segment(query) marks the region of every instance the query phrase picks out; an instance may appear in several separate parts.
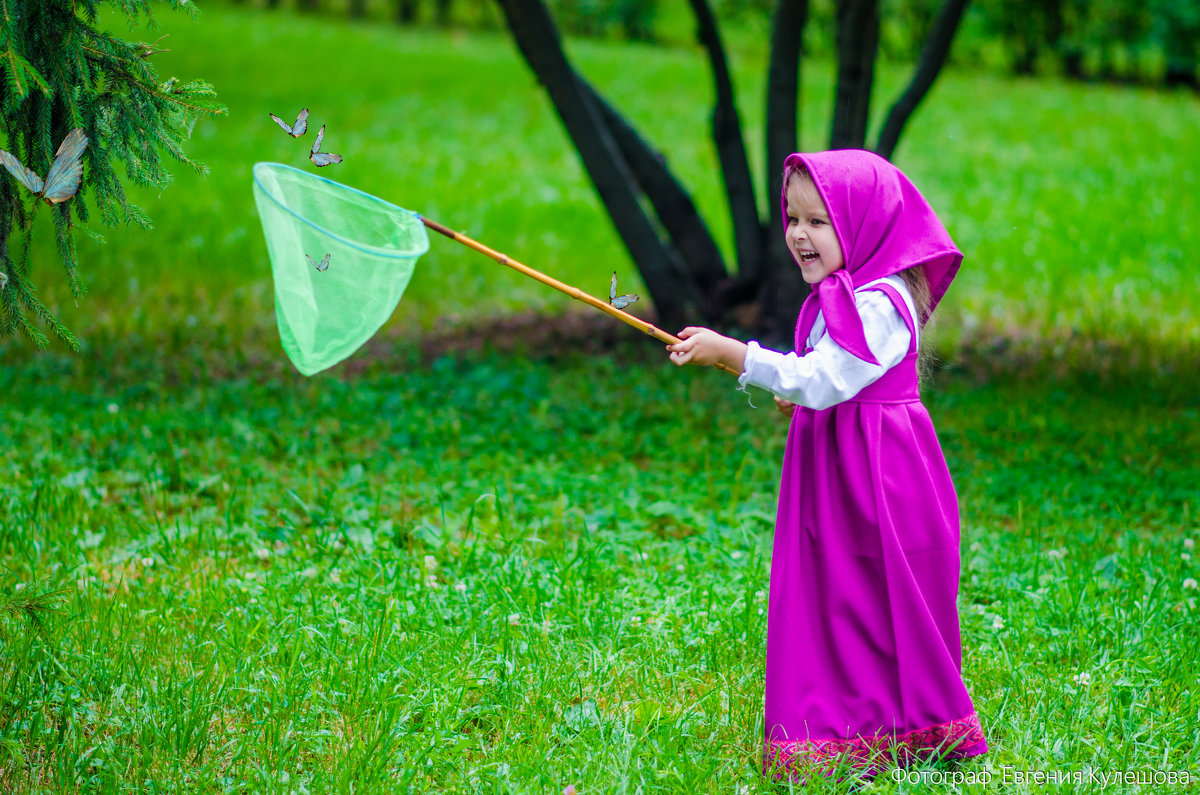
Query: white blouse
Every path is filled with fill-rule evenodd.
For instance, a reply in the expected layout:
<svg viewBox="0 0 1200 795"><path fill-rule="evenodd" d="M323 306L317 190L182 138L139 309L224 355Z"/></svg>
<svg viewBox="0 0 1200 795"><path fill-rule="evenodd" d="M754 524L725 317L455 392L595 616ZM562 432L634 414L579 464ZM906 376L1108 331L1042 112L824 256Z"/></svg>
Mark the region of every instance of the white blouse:
<svg viewBox="0 0 1200 795"><path fill-rule="evenodd" d="M827 333L823 317L819 311L807 343L814 350L802 356L794 352L786 354L762 348L754 341L749 342L743 372L739 378L739 390L748 384L762 388L786 400L817 410L827 408L852 398L905 358L910 347L911 335L903 318L886 293L877 290L865 291L871 285L886 283L895 288L902 297L911 316L916 317L915 307L909 290L901 276L894 275L856 288L855 301L863 324L867 345L880 365L865 362L842 348Z"/></svg>

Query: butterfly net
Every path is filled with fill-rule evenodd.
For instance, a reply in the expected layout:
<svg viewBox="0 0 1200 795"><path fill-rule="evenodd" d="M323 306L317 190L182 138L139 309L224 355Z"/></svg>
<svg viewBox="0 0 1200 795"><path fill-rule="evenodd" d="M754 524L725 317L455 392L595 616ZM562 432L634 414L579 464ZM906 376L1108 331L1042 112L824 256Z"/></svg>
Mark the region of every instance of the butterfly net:
<svg viewBox="0 0 1200 795"><path fill-rule="evenodd" d="M253 169L254 195L268 249L274 282L276 317L283 348L301 374L312 375L345 359L360 347L387 321L410 281L417 259L430 248L425 228L417 214L370 195L305 171L276 163L257 163ZM326 270L313 267L328 256Z"/></svg>

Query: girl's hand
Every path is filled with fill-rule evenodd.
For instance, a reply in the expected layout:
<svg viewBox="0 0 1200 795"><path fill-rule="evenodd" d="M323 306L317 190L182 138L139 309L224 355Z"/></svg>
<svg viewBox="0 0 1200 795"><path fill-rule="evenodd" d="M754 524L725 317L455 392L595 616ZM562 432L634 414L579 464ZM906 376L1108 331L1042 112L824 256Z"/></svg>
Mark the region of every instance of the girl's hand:
<svg viewBox="0 0 1200 795"><path fill-rule="evenodd" d="M703 366L719 364L724 364L739 373L743 371L747 346L739 341L726 337L706 328L688 327L679 332L680 343L666 346L672 362L680 366L690 363Z"/></svg>
<svg viewBox="0 0 1200 795"><path fill-rule="evenodd" d="M773 396L777 409L786 416L790 418L794 413L797 404L794 403L781 398L777 396Z"/></svg>

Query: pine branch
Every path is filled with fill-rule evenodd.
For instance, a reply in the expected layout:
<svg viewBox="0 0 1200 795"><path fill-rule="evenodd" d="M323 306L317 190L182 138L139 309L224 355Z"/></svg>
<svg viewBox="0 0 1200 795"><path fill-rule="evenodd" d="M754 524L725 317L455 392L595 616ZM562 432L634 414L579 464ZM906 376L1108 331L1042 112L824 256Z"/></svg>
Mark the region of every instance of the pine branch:
<svg viewBox="0 0 1200 795"><path fill-rule="evenodd" d="M21 259L14 268L10 259L8 269L9 283L5 290L0 293L0 297L9 318L5 325L6 334L20 329L31 339L38 348L46 348L49 339L35 326L29 320L22 308L31 311L49 325L56 335L74 350L78 350L78 341L73 334L54 317L36 295L36 287L25 278L29 270L29 256L32 232L30 228L27 232Z"/></svg>
<svg viewBox="0 0 1200 795"><path fill-rule="evenodd" d="M6 332L22 331L40 349L45 349L49 340L43 332L31 323L21 307L21 303L37 312L41 305L39 300L31 293L29 285L24 279L10 272L10 278L8 286L4 292L0 293L7 317L5 328Z"/></svg>
<svg viewBox="0 0 1200 795"><path fill-rule="evenodd" d="M77 253L73 237L70 232L72 227L70 223L68 207L55 207L56 235L56 243L63 263L73 263L77 261ZM86 291L80 283L75 268L67 266L66 273L73 298L77 299Z"/></svg>
<svg viewBox="0 0 1200 795"><path fill-rule="evenodd" d="M44 77L22 56L9 46L0 57L4 65L5 75L10 91L16 95L18 99L23 99L31 89L30 83L34 84L45 94L50 93L50 88Z"/></svg>
<svg viewBox="0 0 1200 795"><path fill-rule="evenodd" d="M119 8L133 23L155 28L154 3L196 15L194 3L184 0L44 0L30 3L0 0L0 131L7 149L31 170L45 176L66 133L81 127L90 140L82 155L85 178L76 195L50 210L58 255L73 296L86 292L77 275L78 259L75 232L100 237L85 227L93 201L104 225L127 224L150 228L150 216L128 201L123 182L163 189L172 181L164 161L168 158L204 175L208 168L189 159L184 147L196 118L223 115L227 110L215 100L213 87L202 81L159 80L150 58L157 48L150 44L119 39L97 27L101 6ZM15 276L0 296L3 312L0 335L22 332L42 346L46 338L31 325L29 315L49 325L53 333L75 347L74 339L39 300L28 276L28 244L21 265L9 258L6 245L10 232L31 230L34 216L44 204L5 172L0 173L0 258ZM124 178L115 172L118 161L124 165Z"/></svg>

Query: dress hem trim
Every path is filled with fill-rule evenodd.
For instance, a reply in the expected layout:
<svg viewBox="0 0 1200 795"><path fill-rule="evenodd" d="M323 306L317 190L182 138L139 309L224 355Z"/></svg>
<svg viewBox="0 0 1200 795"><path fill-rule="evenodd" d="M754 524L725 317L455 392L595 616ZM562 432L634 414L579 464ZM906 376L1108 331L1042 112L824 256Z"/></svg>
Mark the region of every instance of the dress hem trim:
<svg viewBox="0 0 1200 795"><path fill-rule="evenodd" d="M830 774L837 768L862 770L869 775L875 775L880 768L893 765L907 766L919 761L934 759L956 759L982 755L988 749L978 716L973 712L965 717L901 733L845 738L778 740L765 740L763 755L763 774L777 779L786 775L794 779L798 773Z"/></svg>

